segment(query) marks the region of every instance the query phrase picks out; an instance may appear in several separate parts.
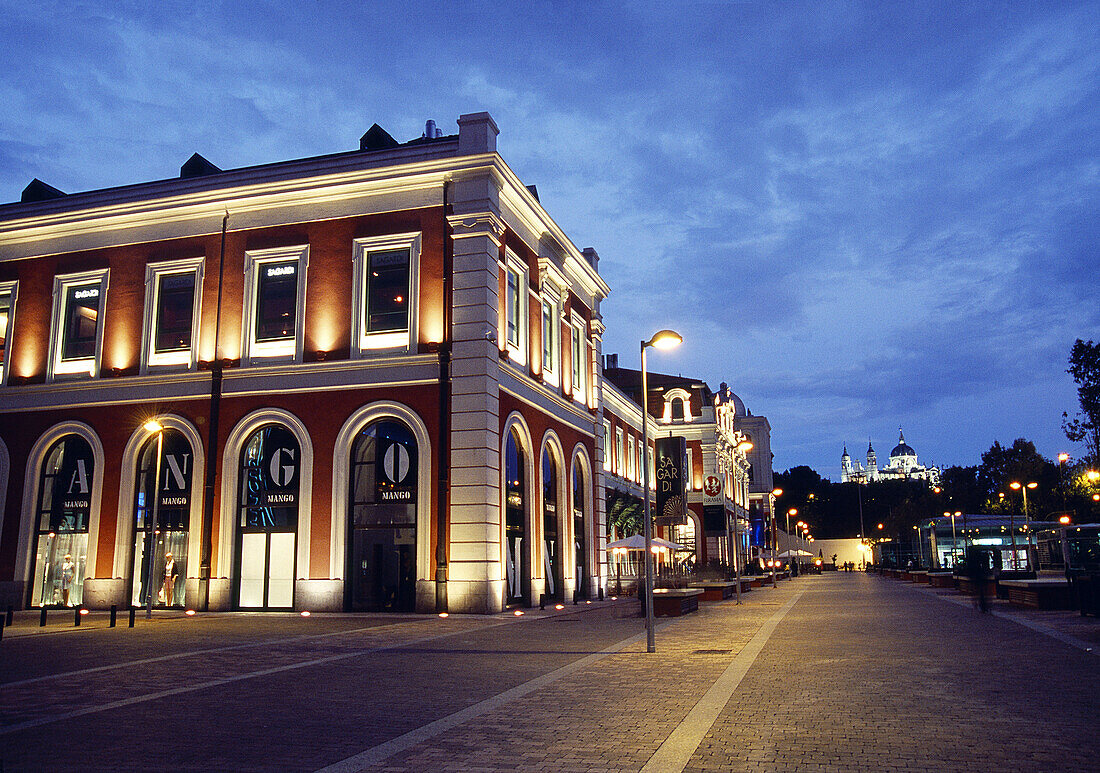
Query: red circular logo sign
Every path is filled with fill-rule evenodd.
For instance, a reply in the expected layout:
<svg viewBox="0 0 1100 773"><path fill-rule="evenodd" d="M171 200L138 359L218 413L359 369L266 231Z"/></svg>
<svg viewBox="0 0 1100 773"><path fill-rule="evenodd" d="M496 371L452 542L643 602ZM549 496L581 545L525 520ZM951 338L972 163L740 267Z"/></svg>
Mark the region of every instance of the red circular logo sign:
<svg viewBox="0 0 1100 773"><path fill-rule="evenodd" d="M705 479L703 488L706 495L711 497L718 496L721 492L722 487L720 479L715 476L709 476Z"/></svg>

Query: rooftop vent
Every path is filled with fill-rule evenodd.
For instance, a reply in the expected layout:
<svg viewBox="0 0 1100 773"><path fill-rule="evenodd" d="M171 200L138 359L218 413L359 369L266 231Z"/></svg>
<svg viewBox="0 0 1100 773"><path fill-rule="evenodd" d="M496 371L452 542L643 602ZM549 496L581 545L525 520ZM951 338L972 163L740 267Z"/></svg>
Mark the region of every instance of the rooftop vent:
<svg viewBox="0 0 1100 773"><path fill-rule="evenodd" d="M378 150L394 148L399 146L398 140L396 140L376 123L361 137L360 144L360 150Z"/></svg>
<svg viewBox="0 0 1100 773"><path fill-rule="evenodd" d="M536 201L540 201L539 196L536 185L533 184L525 186L535 199Z"/></svg>
<svg viewBox="0 0 1100 773"><path fill-rule="evenodd" d="M426 120L425 131L421 138L433 139L442 137L442 131L436 125L435 121L431 119Z"/></svg>
<svg viewBox="0 0 1100 773"><path fill-rule="evenodd" d="M62 197L66 195L64 192L49 185L35 177L22 192L20 201L24 203L37 202Z"/></svg>
<svg viewBox="0 0 1100 773"><path fill-rule="evenodd" d="M194 153L181 167L180 172L180 178L185 179L199 177L218 173L223 171L198 153Z"/></svg>

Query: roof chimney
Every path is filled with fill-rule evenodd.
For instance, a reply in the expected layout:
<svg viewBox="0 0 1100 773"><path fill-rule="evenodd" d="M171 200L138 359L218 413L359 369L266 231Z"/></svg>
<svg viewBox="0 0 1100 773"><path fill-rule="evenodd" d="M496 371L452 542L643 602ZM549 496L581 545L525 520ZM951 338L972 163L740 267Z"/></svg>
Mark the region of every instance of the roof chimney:
<svg viewBox="0 0 1100 773"><path fill-rule="evenodd" d="M180 172L180 178L184 179L205 176L223 171L198 153L194 153L181 167Z"/></svg>

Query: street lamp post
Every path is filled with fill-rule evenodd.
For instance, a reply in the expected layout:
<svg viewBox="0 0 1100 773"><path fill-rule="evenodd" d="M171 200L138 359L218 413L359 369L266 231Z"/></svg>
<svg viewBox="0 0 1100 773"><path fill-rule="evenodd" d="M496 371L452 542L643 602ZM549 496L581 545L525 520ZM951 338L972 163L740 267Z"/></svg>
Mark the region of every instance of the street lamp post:
<svg viewBox="0 0 1100 773"><path fill-rule="evenodd" d="M644 497L643 519L645 543L645 603L647 646L647 653L655 652L655 629L653 603L653 577L652 528L650 510L650 489L648 439L648 393L646 349L651 346L660 349L668 349L673 348L682 342L682 337L677 333L668 329L657 332L649 341L641 340L640 351L642 382L642 426Z"/></svg>
<svg viewBox="0 0 1100 773"><path fill-rule="evenodd" d="M150 419L142 427L150 433L155 433L157 438L152 516L152 520L147 526L149 537L147 544L147 558L148 564L146 590L146 618L151 620L153 604L156 542L156 536L158 525L160 490L161 459L162 455L164 427L154 419Z"/></svg>
<svg viewBox="0 0 1100 773"><path fill-rule="evenodd" d="M736 499L735 501L734 521L733 530L733 543L731 553L731 558L734 562L736 586L736 604L742 604L741 596L742 592L741 587L740 544L739 522L740 518L736 508ZM746 440L742 440L736 446L736 450L744 454L751 450L754 446L753 442Z"/></svg>
<svg viewBox="0 0 1100 773"><path fill-rule="evenodd" d="M771 575L771 584L774 590L777 586L776 581L775 568L777 537L775 525L774 508L774 503L769 514L770 520L771 546L771 559L770 563ZM780 488L777 488L772 491L774 497L780 497L784 491Z"/></svg>
<svg viewBox="0 0 1100 773"><path fill-rule="evenodd" d="M1028 504L1027 501L1027 490L1037 488L1038 482L1030 482L1023 484L1017 481L1014 481L1009 484L1012 489L1022 491L1025 523L1025 530L1029 530ZM1013 569L1018 569L1018 563L1014 525L1014 519L1010 512L1010 523ZM1030 535L1026 543L1030 546Z"/></svg>
<svg viewBox="0 0 1100 773"><path fill-rule="evenodd" d="M792 559L791 550L790 516L797 515L798 511L797 508L792 508L787 509L786 518L786 539L788 559Z"/></svg>

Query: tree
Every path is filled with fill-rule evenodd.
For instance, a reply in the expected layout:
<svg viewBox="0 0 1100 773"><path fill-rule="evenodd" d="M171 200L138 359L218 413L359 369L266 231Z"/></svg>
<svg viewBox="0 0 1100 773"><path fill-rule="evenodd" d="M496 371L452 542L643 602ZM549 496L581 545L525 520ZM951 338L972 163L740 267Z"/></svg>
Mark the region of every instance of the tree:
<svg viewBox="0 0 1100 773"><path fill-rule="evenodd" d="M1017 494L1009 487L1012 482L1026 483L1035 482L1040 486L1028 495L1030 513L1034 514L1041 513L1058 489L1058 472L1054 463L1039 454L1033 442L1018 437L1011 446L1003 446L997 441L982 455L977 474L977 481L986 496L984 510L991 513L1022 512L1022 494Z"/></svg>
<svg viewBox="0 0 1100 773"><path fill-rule="evenodd" d="M988 492L984 488L978 477L979 466L950 466L943 470L941 476L941 487L943 495L943 511L971 513L978 513L988 496Z"/></svg>
<svg viewBox="0 0 1100 773"><path fill-rule="evenodd" d="M1071 421L1067 413L1063 413L1063 429L1068 439L1085 445L1088 460L1094 468L1100 464L1100 345L1090 340L1087 343L1078 338L1071 350L1069 361L1070 366L1067 371L1076 380L1080 410Z"/></svg>

